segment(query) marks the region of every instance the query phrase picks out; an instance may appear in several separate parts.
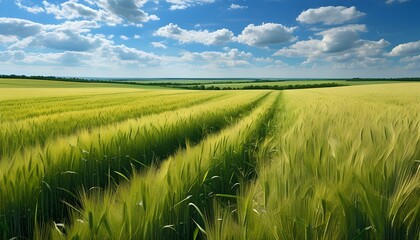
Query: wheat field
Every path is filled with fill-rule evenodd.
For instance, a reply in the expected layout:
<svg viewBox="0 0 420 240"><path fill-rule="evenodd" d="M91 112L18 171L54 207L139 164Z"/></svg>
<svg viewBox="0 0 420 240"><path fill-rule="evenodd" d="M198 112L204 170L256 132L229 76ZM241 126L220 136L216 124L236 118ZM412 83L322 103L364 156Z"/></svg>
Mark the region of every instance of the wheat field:
<svg viewBox="0 0 420 240"><path fill-rule="evenodd" d="M420 83L396 83L278 91L265 90L205 91L143 88L95 83L72 83L48 85L48 81L23 80L17 85L9 80L0 80L0 239L33 239L420 239Z"/></svg>

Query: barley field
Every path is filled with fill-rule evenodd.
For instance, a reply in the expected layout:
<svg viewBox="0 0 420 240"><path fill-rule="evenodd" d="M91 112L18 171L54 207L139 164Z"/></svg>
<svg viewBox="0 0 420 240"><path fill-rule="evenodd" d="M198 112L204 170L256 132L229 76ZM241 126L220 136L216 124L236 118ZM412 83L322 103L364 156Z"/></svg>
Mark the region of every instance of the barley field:
<svg viewBox="0 0 420 240"><path fill-rule="evenodd" d="M269 90L198 91L99 83L78 83L32 80L13 80L1 79L0 85L0 239L7 239L420 239L420 83L395 83L278 91Z"/></svg>

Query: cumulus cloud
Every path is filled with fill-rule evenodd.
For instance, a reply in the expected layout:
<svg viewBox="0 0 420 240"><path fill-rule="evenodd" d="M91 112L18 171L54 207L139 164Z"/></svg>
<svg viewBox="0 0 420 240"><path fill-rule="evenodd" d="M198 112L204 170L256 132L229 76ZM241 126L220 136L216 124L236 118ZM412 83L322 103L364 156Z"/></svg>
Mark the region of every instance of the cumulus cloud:
<svg viewBox="0 0 420 240"><path fill-rule="evenodd" d="M11 18L0 18L0 36L7 36L8 40L13 38L17 41L14 42L8 41L12 44L7 47L10 49L25 48L29 46L34 47L41 47L59 50L78 51L87 51L98 47L106 41L102 35L93 35L89 33L91 28L97 28L98 26L95 22L89 21L82 21L64 22L63 24L53 25L44 25L26 20Z"/></svg>
<svg viewBox="0 0 420 240"><path fill-rule="evenodd" d="M148 0L97 0L98 7L99 6L110 13L123 19L128 23L132 23L147 22L151 20L160 20L156 15L150 15L145 12L141 9Z"/></svg>
<svg viewBox="0 0 420 240"><path fill-rule="evenodd" d="M230 10L234 10L247 9L248 7L249 6L245 6L236 4L231 4L228 9Z"/></svg>
<svg viewBox="0 0 420 240"><path fill-rule="evenodd" d="M205 4L213 3L216 1L214 0L166 0L167 3L171 4L170 9L171 10L182 10L187 8Z"/></svg>
<svg viewBox="0 0 420 240"><path fill-rule="evenodd" d="M298 57L302 56L307 57L319 55L322 52L321 47L321 40L309 39L311 40L299 41L288 47L285 47L281 49L274 54L274 56Z"/></svg>
<svg viewBox="0 0 420 240"><path fill-rule="evenodd" d="M109 49L114 56L115 57L120 60L127 61L136 61L145 59L150 60L159 60L158 56L152 53L148 53L134 48L130 48L124 45L119 45L117 46L109 46Z"/></svg>
<svg viewBox="0 0 420 240"><path fill-rule="evenodd" d="M125 23L134 25L139 24L142 22L147 22L151 20L160 20L156 15L150 15L141 9L147 1L145 0L109 0L87 1L92 5L99 9L97 9L87 6L78 2L78 0L69 0L58 5L52 4L46 1L43 1L44 6L47 13L52 14L58 19L87 19L104 22L109 25L115 25Z"/></svg>
<svg viewBox="0 0 420 240"><path fill-rule="evenodd" d="M91 29L100 27L95 21L67 21L61 24L40 24L25 20L10 18L0 18L0 40L7 46L8 50L0 53L1 61L37 65L49 65L53 66L62 64L66 66L81 66L85 64L92 66L109 66L109 64L121 64L122 67L126 64L158 64L170 61L170 57L159 56L122 45L116 46L112 40L107 36L100 34L94 34L90 33ZM27 48L42 49L42 52L29 52Z"/></svg>
<svg viewBox="0 0 420 240"><path fill-rule="evenodd" d="M239 66L250 65L249 60L253 54L242 51L237 50L239 49L227 49L227 52L208 51L202 52L184 52L180 58L180 62L190 62L195 64L208 65L215 65L221 67L234 67Z"/></svg>
<svg viewBox="0 0 420 240"><path fill-rule="evenodd" d="M38 34L42 29L42 25L37 23L36 23L26 20L14 18L0 18L0 35L7 36L14 36L22 38L27 37Z"/></svg>
<svg viewBox="0 0 420 240"><path fill-rule="evenodd" d="M236 39L240 43L246 44L252 46L264 46L292 41L296 39L293 35L293 31L297 28L295 27L286 27L280 24L272 23L264 23L257 26L253 24L248 25Z"/></svg>
<svg viewBox="0 0 420 240"><path fill-rule="evenodd" d="M420 69L420 55L416 55L418 56L411 56L405 57L400 59L400 62L404 64L406 69L413 69L417 70Z"/></svg>
<svg viewBox="0 0 420 240"><path fill-rule="evenodd" d="M0 44L4 44L13 43L18 41L18 38L15 36L10 36L0 35Z"/></svg>
<svg viewBox="0 0 420 240"><path fill-rule="evenodd" d="M96 10L79 3L78 2L77 0L71 0L58 5L52 4L46 1L43 1L43 3L47 13L52 14L58 19L75 19L79 18L92 19L96 19L100 18L100 15L105 13L102 11Z"/></svg>
<svg viewBox="0 0 420 240"><path fill-rule="evenodd" d="M188 43L200 43L206 45L221 45L233 41L252 46L264 46L292 41L296 39L292 34L296 27L286 27L280 24L270 23L264 23L261 25L256 26L251 24L244 28L241 34L236 37L234 36L233 32L227 29L220 29L215 31L201 30L198 31L194 30L185 30L175 24L171 23L158 29L153 35L173 39L183 44Z"/></svg>
<svg viewBox="0 0 420 240"><path fill-rule="evenodd" d="M43 29L47 31L71 31L77 33L87 33L91 31L91 29L95 29L100 28L100 25L95 21L87 20L83 20L81 21L67 21L61 24L45 25L43 25Z"/></svg>
<svg viewBox="0 0 420 240"><path fill-rule="evenodd" d="M38 35L34 38L30 44L32 46L37 46L42 47L59 50L70 51L88 51L100 47L103 43L107 41L103 37L102 35L86 35L86 36L75 33L71 31L56 31L52 32L46 32Z"/></svg>
<svg viewBox="0 0 420 240"><path fill-rule="evenodd" d="M20 50L8 50L6 51L0 51L0 62L15 62L23 60L26 56L26 54L24 51Z"/></svg>
<svg viewBox="0 0 420 240"><path fill-rule="evenodd" d="M313 62L318 60L322 60L334 63L348 63L371 64L383 61L384 49L390 44L383 39L376 41L365 40L360 38L358 33L367 31L366 26L364 25L349 25L347 26L333 28L317 33L316 36L321 36L321 39L311 39L297 42L289 47L282 48L273 55L276 56L299 57L307 58L304 64Z"/></svg>
<svg viewBox="0 0 420 240"><path fill-rule="evenodd" d="M219 45L231 41L234 36L233 32L227 29L221 29L211 32L207 30L201 30L197 31L193 30L186 30L181 28L175 24L171 23L167 25L158 29L154 34L156 36L164 37L176 40L181 43L200 43L206 45Z"/></svg>
<svg viewBox="0 0 420 240"><path fill-rule="evenodd" d="M34 40L34 37L31 36L20 40L21 39L16 38L16 41L13 42L13 44L9 45L8 49L22 49L28 47L30 43Z"/></svg>
<svg viewBox="0 0 420 240"><path fill-rule="evenodd" d="M121 35L120 38L121 39L125 41L129 40L130 38L124 35Z"/></svg>
<svg viewBox="0 0 420 240"><path fill-rule="evenodd" d="M166 45L161 42L151 42L152 46L156 48L161 48L165 49L168 47Z"/></svg>
<svg viewBox="0 0 420 240"><path fill-rule="evenodd" d="M99 48L89 52L71 51L39 53L26 53L21 50L8 50L0 53L0 62L13 62L21 64L56 66L73 66L106 67L118 65L122 66L126 66L130 65L135 66L139 66L140 64L155 65L163 64L167 62L177 62L170 57L160 56L123 45L104 44Z"/></svg>
<svg viewBox="0 0 420 240"><path fill-rule="evenodd" d="M31 13L36 14L43 12L45 12L45 11L42 7L36 6L25 6L22 2L21 0L16 0L15 3L19 8Z"/></svg>
<svg viewBox="0 0 420 240"><path fill-rule="evenodd" d="M420 55L415 56L405 57L400 60L400 62L420 62Z"/></svg>
<svg viewBox="0 0 420 240"><path fill-rule="evenodd" d="M8 50L6 51L0 52L0 62L11 62L20 64L41 65L45 65L52 66L50 65L65 66L65 67L72 66L78 66L84 64L88 64L90 59L92 58L92 54L88 53L67 51L58 53L26 53L21 50Z"/></svg>
<svg viewBox="0 0 420 240"><path fill-rule="evenodd" d="M364 13L359 11L353 6L348 8L343 6L336 6L338 7L330 6L322 7L314 9L309 9L304 11L298 16L296 20L302 23L312 24L317 23L322 23L328 25L340 24L357 19L361 17L367 15Z"/></svg>
<svg viewBox="0 0 420 240"><path fill-rule="evenodd" d="M284 48L275 53L275 55L293 56L297 56L316 55L323 53L337 53L353 48L358 44L359 38L358 32L366 31L366 25L350 25L348 26L333 28L317 33L318 36L322 36L321 40L316 39L312 39L304 41L300 41L287 48Z"/></svg>
<svg viewBox="0 0 420 240"><path fill-rule="evenodd" d="M390 53L389 52L389 56L404 56L415 55L420 54L420 39L419 41L400 44L392 49Z"/></svg>
<svg viewBox="0 0 420 240"><path fill-rule="evenodd" d="M331 53L344 51L350 48L354 47L359 39L359 35L358 32L363 32L367 31L366 26L364 25L348 25L350 26L338 27L323 31L317 34L323 37L321 42L322 50L325 52L331 52Z"/></svg>

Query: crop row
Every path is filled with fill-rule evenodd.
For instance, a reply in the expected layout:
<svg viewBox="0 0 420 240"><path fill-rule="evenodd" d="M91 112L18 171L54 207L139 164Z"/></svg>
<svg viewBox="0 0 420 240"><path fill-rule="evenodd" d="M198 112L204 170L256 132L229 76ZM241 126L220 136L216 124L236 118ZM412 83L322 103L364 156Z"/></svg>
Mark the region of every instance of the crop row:
<svg viewBox="0 0 420 240"><path fill-rule="evenodd" d="M56 103L58 107L52 108L47 99L41 103L35 104L26 104L23 108L23 113L40 111L42 114L32 117L24 116L19 113L20 107L14 106L10 109L2 109L3 115L6 115L6 119L13 117L14 120L7 121L3 119L0 123L1 132L0 133L0 158L5 158L5 154L11 155L16 151L36 145L42 145L48 140L52 138L75 133L79 130L84 129L91 129L98 126L119 122L132 118L137 118L146 115L185 107L219 98L227 94L203 94L193 93L175 94L168 90L166 93L156 94L138 94L120 95L106 99L100 97L92 103L91 99L79 99L63 105ZM33 108L33 111L27 108Z"/></svg>
<svg viewBox="0 0 420 240"><path fill-rule="evenodd" d="M263 148L266 152L260 155L257 181L238 191L236 207L227 207L221 202L215 204L214 213L210 215L204 227L209 239L381 239L418 239L420 235L420 106L419 85L384 85L325 90L292 91L284 93L285 115L280 116L274 136Z"/></svg>
<svg viewBox="0 0 420 240"><path fill-rule="evenodd" d="M2 108L1 115L2 116L1 121L14 121L37 117L44 115L48 115L73 111L83 111L94 110L98 108L103 108L113 106L123 106L126 104L132 105L143 104L144 101L157 97L162 98L167 97L172 98L175 96L183 95L184 97L195 98L195 96L202 95L197 92L173 91L138 91L136 92L102 93L100 94L84 94L55 97L35 97L5 100L0 103Z"/></svg>
<svg viewBox="0 0 420 240"><path fill-rule="evenodd" d="M121 180L125 181L134 169L146 169L164 159L178 149L184 147L188 141L192 144L199 142L206 135L219 130L233 122L251 109L265 97L266 93L260 92L238 94L185 108L146 116L139 119L133 119L120 123L82 131L70 138L61 138L48 140L44 146L34 147L14 156L9 166L4 163L1 169L0 190L0 227L4 230L3 237L24 236L31 236L36 223L44 223L52 220L57 221L64 218L67 214L68 205L78 205L77 191L81 189L101 188L107 186L116 186Z"/></svg>
<svg viewBox="0 0 420 240"><path fill-rule="evenodd" d="M265 124L273 117L279 102L279 93L273 93L247 116L237 123L217 134L210 136L196 146L190 146L167 159L161 167L151 169L137 174L125 184L121 184L116 192L109 190L87 191L81 193L82 203L81 209L75 208L71 223L54 223L49 234L41 231L37 237L43 237L83 239L103 239L107 238L116 239L191 239L203 234L204 212L212 212L212 206L215 199L226 199L228 204L230 196L255 173L255 155L258 150L258 143L265 137L266 129Z"/></svg>

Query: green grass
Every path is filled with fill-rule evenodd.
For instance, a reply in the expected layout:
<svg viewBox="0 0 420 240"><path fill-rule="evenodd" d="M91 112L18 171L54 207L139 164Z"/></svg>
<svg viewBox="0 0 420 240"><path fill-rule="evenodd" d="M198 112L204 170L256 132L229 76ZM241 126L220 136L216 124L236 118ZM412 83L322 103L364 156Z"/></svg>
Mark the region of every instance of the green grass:
<svg viewBox="0 0 420 240"><path fill-rule="evenodd" d="M0 106L0 145L2 152L0 163L0 238L59 239L420 239L420 83L380 83L360 85L357 81L346 87L271 91L265 90L205 91L141 89L127 85L96 83L88 87L81 86L88 83L49 82L24 80L19 87L1 87ZM44 85L38 88L30 88L38 84Z"/></svg>

